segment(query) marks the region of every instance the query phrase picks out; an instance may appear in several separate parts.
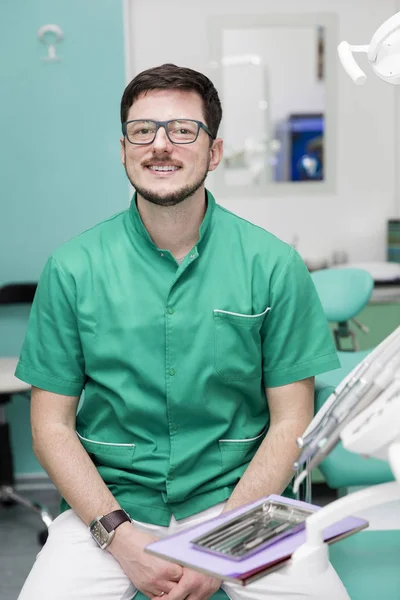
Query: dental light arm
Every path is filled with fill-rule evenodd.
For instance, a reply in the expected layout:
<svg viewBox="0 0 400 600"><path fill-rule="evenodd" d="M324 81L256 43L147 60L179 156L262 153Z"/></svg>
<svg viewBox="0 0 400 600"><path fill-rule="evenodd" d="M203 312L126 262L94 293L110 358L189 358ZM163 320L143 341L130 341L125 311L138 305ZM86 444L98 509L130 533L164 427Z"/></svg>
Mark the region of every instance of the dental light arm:
<svg viewBox="0 0 400 600"><path fill-rule="evenodd" d="M356 52L363 52L367 53L369 46L351 46L347 41L342 41L339 45L337 50L341 62L344 68L348 74L353 80L357 85L363 85L368 77L363 72L354 58L353 53Z"/></svg>
<svg viewBox="0 0 400 600"><path fill-rule="evenodd" d="M366 82L367 77L354 58L353 53L366 53L372 69L378 77L387 82L396 85L400 84L400 12L398 12L382 24L377 30L373 36L369 45L351 45L346 41L342 41L339 45L337 50L341 63L348 74L357 85L362 85Z"/></svg>

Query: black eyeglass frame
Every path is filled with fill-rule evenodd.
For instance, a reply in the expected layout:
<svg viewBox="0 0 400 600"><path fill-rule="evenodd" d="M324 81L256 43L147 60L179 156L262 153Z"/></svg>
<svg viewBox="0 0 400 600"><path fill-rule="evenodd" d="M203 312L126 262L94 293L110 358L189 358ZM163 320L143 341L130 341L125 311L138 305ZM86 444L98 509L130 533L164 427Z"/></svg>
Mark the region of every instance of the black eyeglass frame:
<svg viewBox="0 0 400 600"><path fill-rule="evenodd" d="M131 120L127 121L122 124L122 132L124 136L128 141L130 143L134 145L149 145L153 143L157 135L157 133L160 127L163 127L166 134L170 142L175 145L179 145L192 144L197 140L199 135L200 129L202 129L209 135L211 139L215 139L208 127L200 121L194 119L180 118L176 118L165 121L157 121L153 119L139 119ZM195 137L192 141L180 142L173 141L170 137L168 131L168 127L167 127L170 122L175 122L177 121L187 121L198 124L197 133ZM129 138L127 132L127 124L135 122L144 122L154 123L156 127L153 139L148 142L132 142Z"/></svg>

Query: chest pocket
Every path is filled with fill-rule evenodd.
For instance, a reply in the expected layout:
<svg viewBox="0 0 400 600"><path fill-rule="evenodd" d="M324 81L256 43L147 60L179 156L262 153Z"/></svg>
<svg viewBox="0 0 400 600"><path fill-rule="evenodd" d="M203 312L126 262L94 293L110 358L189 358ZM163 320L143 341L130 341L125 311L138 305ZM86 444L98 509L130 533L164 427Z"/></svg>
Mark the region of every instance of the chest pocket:
<svg viewBox="0 0 400 600"><path fill-rule="evenodd" d="M268 307L262 313L254 315L246 315L222 310L214 309L214 322L215 350L214 365L215 369L222 379L228 381L253 379L261 376L262 364L261 339L260 332L261 326L270 308Z"/></svg>

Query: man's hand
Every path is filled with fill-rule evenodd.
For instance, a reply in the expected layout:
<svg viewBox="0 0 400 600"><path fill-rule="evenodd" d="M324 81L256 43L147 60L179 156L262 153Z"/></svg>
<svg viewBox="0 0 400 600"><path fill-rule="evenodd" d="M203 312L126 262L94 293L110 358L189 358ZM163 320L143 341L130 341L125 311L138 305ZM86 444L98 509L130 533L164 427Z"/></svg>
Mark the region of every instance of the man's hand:
<svg viewBox="0 0 400 600"><path fill-rule="evenodd" d="M167 594L163 596L162 600L207 600L221 587L221 581L204 574L192 570L184 567L182 576L180 579L178 584Z"/></svg>
<svg viewBox="0 0 400 600"><path fill-rule="evenodd" d="M168 593L175 589L183 574L183 568L171 562L168 562L144 552L144 547L158 539L137 529L130 523L123 523L116 531L115 536L108 549L120 564L122 568L135 587L150 598L162 595L166 598Z"/></svg>

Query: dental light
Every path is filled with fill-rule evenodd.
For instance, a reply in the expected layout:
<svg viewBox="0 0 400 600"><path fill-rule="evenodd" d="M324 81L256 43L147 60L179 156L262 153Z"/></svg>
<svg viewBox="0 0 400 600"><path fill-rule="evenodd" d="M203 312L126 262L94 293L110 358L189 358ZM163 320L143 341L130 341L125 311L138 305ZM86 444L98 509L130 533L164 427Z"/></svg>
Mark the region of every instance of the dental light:
<svg viewBox="0 0 400 600"><path fill-rule="evenodd" d="M366 53L372 69L377 76L388 83L396 85L400 85L400 12L398 12L382 24L377 30L373 36L369 45L350 45L347 41L342 41L338 47L338 55L345 70L357 85L362 85L366 82L367 77L354 58L353 53Z"/></svg>

